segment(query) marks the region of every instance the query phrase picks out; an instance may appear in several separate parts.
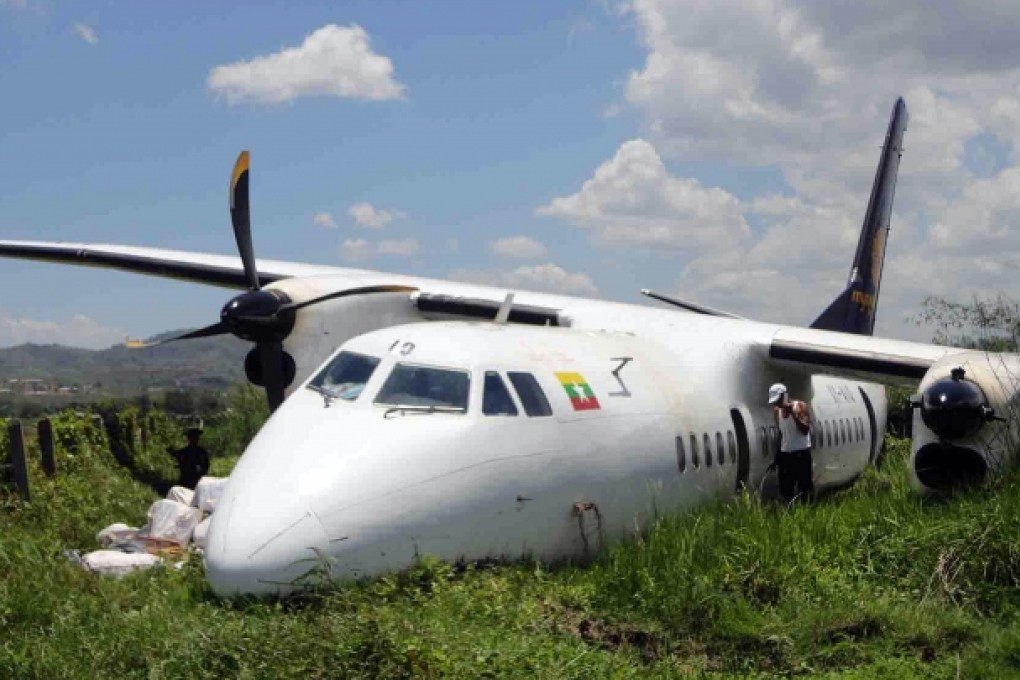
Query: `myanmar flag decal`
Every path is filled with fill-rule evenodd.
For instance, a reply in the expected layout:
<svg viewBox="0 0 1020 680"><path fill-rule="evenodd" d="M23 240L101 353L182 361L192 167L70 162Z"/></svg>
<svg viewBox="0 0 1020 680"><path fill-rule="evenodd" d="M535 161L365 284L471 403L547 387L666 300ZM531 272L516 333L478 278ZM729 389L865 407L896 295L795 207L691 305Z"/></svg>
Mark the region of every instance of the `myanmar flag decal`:
<svg viewBox="0 0 1020 680"><path fill-rule="evenodd" d="M601 408L598 400L595 396L591 388L581 374L577 373L554 373L570 399L573 408L577 411L590 410L596 410Z"/></svg>

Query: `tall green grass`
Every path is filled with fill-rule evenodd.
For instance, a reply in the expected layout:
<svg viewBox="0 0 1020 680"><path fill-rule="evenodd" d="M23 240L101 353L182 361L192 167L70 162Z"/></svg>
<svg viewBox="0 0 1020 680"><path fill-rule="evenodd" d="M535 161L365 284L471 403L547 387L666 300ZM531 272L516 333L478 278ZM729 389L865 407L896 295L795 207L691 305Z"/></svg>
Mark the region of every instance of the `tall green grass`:
<svg viewBox="0 0 1020 680"><path fill-rule="evenodd" d="M925 501L909 491L904 477L906 442L891 441L883 470L871 470L855 488L810 505L788 508L747 497L662 520L638 541L614 546L591 564L550 566L539 564L457 567L426 559L403 574L281 602L246 600L224 602L211 597L198 560L117 580L87 574L60 555L67 548L93 548L94 532L113 521L140 521L155 494L118 467L99 438L60 455L62 473L53 481L32 470L33 500L29 505L2 491L0 505L0 678L444 677L686 677L995 678L1020 676L1019 582L1020 576L1020 494L1013 478L941 502Z"/></svg>

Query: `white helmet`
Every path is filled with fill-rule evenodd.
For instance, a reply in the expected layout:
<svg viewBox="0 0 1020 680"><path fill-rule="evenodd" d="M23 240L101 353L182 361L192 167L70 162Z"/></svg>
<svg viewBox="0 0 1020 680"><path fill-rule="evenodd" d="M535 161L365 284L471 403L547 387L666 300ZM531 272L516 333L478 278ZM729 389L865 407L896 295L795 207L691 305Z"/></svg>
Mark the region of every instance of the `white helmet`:
<svg viewBox="0 0 1020 680"><path fill-rule="evenodd" d="M787 389L785 385L781 383L774 383L769 389L769 397L768 402L770 405L774 405L780 402L785 394L787 393Z"/></svg>

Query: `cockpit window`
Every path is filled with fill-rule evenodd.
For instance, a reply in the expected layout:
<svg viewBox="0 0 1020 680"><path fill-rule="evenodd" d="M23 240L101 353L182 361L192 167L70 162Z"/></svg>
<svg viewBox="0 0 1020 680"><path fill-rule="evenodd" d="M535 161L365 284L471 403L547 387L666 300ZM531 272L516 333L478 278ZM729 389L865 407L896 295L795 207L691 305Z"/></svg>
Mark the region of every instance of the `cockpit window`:
<svg viewBox="0 0 1020 680"><path fill-rule="evenodd" d="M434 407L467 411L470 380L468 372L459 370L443 369L407 364L397 364L387 379L373 403L381 405Z"/></svg>
<svg viewBox="0 0 1020 680"><path fill-rule="evenodd" d="M378 358L346 351L342 351L310 381L309 386L332 397L352 401L358 397L379 363Z"/></svg>
<svg viewBox="0 0 1020 680"><path fill-rule="evenodd" d="M531 373L521 372L508 372L508 376L518 395L527 415L532 417L551 416L552 411L544 393L536 379Z"/></svg>
<svg viewBox="0 0 1020 680"><path fill-rule="evenodd" d="M486 371L484 380L483 401L482 411L484 415L495 416L518 416L518 411L506 386L499 374L493 371Z"/></svg>

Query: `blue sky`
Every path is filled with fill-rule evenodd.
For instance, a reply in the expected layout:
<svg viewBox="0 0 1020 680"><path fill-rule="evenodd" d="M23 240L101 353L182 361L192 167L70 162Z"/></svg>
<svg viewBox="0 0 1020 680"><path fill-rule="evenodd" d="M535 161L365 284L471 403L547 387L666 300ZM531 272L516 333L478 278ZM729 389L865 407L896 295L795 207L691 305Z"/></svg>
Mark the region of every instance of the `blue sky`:
<svg viewBox="0 0 1020 680"><path fill-rule="evenodd" d="M236 8L207 3L59 3L40 0L0 0L0 86L5 104L0 133L0 238L111 242L233 254L226 200L228 173L239 150L251 149L254 240L259 256L500 283L639 301L638 288L649 287L766 320L806 324L838 293L848 268L881 141L895 95L906 95L911 114L880 315L880 332L907 338L925 334L902 321L928 292L964 299L975 292L1012 292L1020 248L1012 224L1019 212L1012 145L1020 132L1016 55L994 37L1020 25L1020 11L974 18L973 44L943 40L959 22L952 2L832 11L781 0L746 7L731 2L428 2L254 3ZM0 262L0 345L30 340L94 346L212 321L230 292L112 272L5 261ZM252 74L254 60L273 62L287 49L302 54L300 65ZM876 38L875 26L908 25L914 15L926 18L916 31ZM924 280L929 267L941 272L937 284ZM330 85L351 76L354 89ZM790 285L806 292L791 302Z"/></svg>

